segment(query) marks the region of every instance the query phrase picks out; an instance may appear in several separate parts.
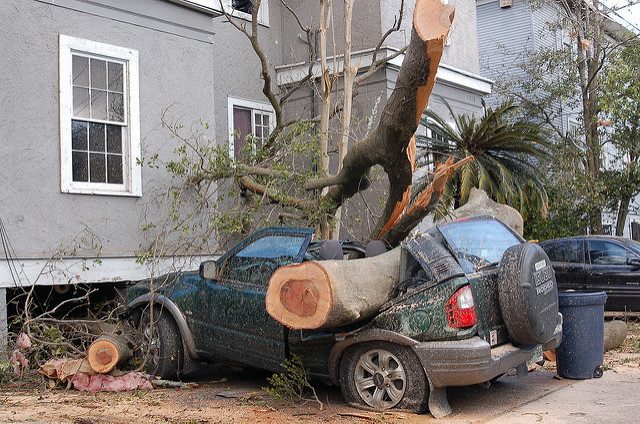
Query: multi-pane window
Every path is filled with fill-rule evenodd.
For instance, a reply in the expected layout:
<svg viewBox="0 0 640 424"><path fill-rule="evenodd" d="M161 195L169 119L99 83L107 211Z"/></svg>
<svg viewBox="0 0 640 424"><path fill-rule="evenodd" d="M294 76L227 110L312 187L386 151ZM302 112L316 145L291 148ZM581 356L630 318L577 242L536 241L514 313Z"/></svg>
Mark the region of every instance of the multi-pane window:
<svg viewBox="0 0 640 424"><path fill-rule="evenodd" d="M123 132L126 126L124 96L124 79L126 63L112 61L73 53L72 60L73 107L72 132L72 178L74 182L83 182L117 184L123 184L123 153Z"/></svg>
<svg viewBox="0 0 640 424"><path fill-rule="evenodd" d="M275 123L273 110L268 105L229 98L229 109L230 117L229 121L230 133L230 152L235 157L240 157L247 143L247 137L253 136L257 148L265 144Z"/></svg>
<svg viewBox="0 0 640 424"><path fill-rule="evenodd" d="M60 81L61 187L63 192L89 194L141 195L141 172L137 160L140 155L138 96L138 51L60 35Z"/></svg>

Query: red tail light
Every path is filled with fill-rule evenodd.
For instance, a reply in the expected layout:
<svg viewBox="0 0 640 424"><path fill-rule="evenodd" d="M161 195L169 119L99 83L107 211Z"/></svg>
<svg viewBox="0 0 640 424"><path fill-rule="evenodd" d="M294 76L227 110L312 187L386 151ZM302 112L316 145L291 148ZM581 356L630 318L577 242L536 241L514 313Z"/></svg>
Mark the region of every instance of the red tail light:
<svg viewBox="0 0 640 424"><path fill-rule="evenodd" d="M447 320L451 328L466 328L471 327L477 324L477 315L471 287L467 285L456 291L447 302L446 306Z"/></svg>

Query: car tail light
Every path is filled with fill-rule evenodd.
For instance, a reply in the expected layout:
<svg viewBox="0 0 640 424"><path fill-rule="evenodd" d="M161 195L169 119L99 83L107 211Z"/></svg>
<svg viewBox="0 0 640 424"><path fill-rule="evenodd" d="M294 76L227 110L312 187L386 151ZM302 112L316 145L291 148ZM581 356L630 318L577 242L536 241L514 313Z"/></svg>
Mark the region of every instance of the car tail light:
<svg viewBox="0 0 640 424"><path fill-rule="evenodd" d="M477 315L471 287L467 285L456 291L447 302L446 306L447 320L451 328L466 328L471 327L477 324Z"/></svg>

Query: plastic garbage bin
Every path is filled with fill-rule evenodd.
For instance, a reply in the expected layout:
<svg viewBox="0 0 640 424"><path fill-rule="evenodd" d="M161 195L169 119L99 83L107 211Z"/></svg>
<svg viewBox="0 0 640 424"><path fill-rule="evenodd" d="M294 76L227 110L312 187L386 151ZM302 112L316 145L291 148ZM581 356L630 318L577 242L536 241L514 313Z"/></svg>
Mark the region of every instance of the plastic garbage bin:
<svg viewBox="0 0 640 424"><path fill-rule="evenodd" d="M563 332L562 341L556 350L557 372L562 378L577 379L583 379L598 378L602 376L602 365L604 357L604 306L607 296L605 292L559 292L559 310L563 316Z"/></svg>

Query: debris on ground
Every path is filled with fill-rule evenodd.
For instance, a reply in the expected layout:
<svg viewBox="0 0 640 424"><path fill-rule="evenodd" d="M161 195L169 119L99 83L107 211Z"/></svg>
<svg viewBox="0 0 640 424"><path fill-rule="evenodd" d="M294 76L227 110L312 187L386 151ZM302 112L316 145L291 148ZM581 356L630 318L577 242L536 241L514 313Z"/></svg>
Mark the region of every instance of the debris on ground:
<svg viewBox="0 0 640 424"><path fill-rule="evenodd" d="M194 382L185 382L175 381L169 380L158 379L154 380L150 380L151 384L154 388L181 388L179 389L188 388L194 388L198 387L198 384Z"/></svg>
<svg viewBox="0 0 640 424"><path fill-rule="evenodd" d="M95 374L91 369L87 360L83 359L54 358L49 360L39 368L38 372L50 379L59 380L62 382L66 382L77 373L91 374Z"/></svg>
<svg viewBox="0 0 640 424"><path fill-rule="evenodd" d="M101 391L132 391L140 389L149 390L153 389L152 385L147 374L140 372L131 372L125 374L116 376L104 374L91 375L86 373L76 373L70 380L70 385L77 390L82 391L96 392Z"/></svg>
<svg viewBox="0 0 640 424"><path fill-rule="evenodd" d="M138 389L151 389L153 388L148 375L140 372L134 372L124 373L114 370L111 375L105 374L98 374L93 371L86 358L78 359L56 358L48 360L38 371L51 380L57 380L64 383L68 383L68 387L81 391L88 391L92 392L101 391L132 391Z"/></svg>
<svg viewBox="0 0 640 424"><path fill-rule="evenodd" d="M29 336L25 333L20 333L17 338L16 341L15 345L17 349L25 351L31 348L32 345Z"/></svg>
<svg viewBox="0 0 640 424"><path fill-rule="evenodd" d="M13 370L14 377L21 377L24 372L28 367L29 362L25 355L25 354L31 347L31 341L29 337L26 333L20 333L16 339L15 348L9 357L9 363Z"/></svg>

